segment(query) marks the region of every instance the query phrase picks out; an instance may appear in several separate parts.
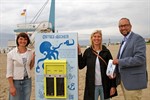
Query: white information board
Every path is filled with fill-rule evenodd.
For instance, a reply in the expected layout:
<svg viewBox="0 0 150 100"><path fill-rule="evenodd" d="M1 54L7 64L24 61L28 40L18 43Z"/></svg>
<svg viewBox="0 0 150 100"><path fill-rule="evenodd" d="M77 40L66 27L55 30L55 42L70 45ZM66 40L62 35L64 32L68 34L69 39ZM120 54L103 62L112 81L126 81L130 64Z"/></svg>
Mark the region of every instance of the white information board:
<svg viewBox="0 0 150 100"><path fill-rule="evenodd" d="M35 37L35 75L35 99L38 100L59 100L57 99L49 99L44 98L44 60L49 60L54 59L52 60L62 59L66 59L67 63L67 98L65 99L58 99L61 100L78 100L78 64L77 57L78 59L77 46L78 42L77 37L77 33L37 33Z"/></svg>

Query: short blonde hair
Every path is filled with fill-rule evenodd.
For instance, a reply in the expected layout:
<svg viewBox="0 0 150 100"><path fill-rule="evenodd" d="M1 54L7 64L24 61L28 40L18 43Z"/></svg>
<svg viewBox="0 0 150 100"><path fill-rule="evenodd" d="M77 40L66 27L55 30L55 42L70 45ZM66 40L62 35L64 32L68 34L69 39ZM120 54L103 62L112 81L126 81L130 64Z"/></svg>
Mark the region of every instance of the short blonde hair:
<svg viewBox="0 0 150 100"><path fill-rule="evenodd" d="M93 41L92 40L93 36L97 33L100 34L101 38L100 49L102 49L102 31L100 30L95 30L91 35L90 40L92 48L94 48L93 45Z"/></svg>

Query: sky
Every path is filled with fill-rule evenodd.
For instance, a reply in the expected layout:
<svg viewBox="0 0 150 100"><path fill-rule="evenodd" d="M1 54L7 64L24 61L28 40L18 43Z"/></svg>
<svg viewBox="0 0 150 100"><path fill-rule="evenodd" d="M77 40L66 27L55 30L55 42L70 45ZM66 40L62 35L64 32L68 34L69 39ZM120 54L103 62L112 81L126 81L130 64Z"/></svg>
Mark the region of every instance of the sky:
<svg viewBox="0 0 150 100"><path fill-rule="evenodd" d="M103 40L107 40L109 39L113 41L119 41L123 38L119 31L118 26L118 21L123 17L129 18L131 22L132 26L132 31L141 35L145 38L148 37L150 38L150 0L55 0L55 26L57 31L60 32L77 32L78 34L78 38L82 40L86 39L88 40L90 36L91 33L96 30L102 30L103 38ZM26 22L30 24L31 21L44 4L47 0L0 0L0 47L3 47L7 45L7 41L10 40L14 40L15 36L14 35L14 29L18 28L17 27L17 24L20 24L25 23L25 17L20 15L22 14L23 9L26 9ZM50 4L51 0L49 0L48 4L45 7L43 11L37 20L37 22L48 21L49 17L50 8Z"/></svg>

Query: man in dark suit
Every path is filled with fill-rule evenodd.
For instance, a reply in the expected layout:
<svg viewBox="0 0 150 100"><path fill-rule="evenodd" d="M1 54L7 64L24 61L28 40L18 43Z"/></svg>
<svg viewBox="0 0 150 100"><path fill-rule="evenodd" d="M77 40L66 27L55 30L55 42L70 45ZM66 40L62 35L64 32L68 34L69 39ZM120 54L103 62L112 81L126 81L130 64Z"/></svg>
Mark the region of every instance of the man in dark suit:
<svg viewBox="0 0 150 100"><path fill-rule="evenodd" d="M146 60L146 46L144 38L137 34L131 31L132 26L129 19L125 18L121 18L119 22L119 28L120 32L124 37L124 38L121 44L120 49L118 53L117 59L113 59L113 64L117 65L117 70L119 77L121 80L121 85L125 99L126 100L141 100L142 96L142 89L148 88L147 87L147 77Z"/></svg>

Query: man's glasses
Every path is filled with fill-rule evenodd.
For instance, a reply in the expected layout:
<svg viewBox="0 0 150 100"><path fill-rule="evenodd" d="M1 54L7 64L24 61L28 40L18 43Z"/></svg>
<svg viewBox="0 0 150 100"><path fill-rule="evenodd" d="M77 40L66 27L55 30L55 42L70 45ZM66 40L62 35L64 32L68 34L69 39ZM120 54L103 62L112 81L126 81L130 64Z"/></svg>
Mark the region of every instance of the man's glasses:
<svg viewBox="0 0 150 100"><path fill-rule="evenodd" d="M119 25L119 28L127 27L131 25L130 24L127 24L123 25Z"/></svg>

